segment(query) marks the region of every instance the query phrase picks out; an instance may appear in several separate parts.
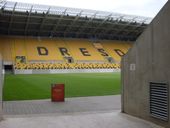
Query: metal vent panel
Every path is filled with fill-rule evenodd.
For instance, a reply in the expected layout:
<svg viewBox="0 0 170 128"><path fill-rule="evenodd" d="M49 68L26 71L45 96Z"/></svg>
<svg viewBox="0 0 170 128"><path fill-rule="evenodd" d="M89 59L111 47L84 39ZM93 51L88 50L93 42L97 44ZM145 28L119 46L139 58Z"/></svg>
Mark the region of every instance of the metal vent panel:
<svg viewBox="0 0 170 128"><path fill-rule="evenodd" d="M169 116L168 118L169 113L168 106L169 102L168 104L168 87L167 83L160 83L150 82L150 112L151 116L165 121L168 121Z"/></svg>

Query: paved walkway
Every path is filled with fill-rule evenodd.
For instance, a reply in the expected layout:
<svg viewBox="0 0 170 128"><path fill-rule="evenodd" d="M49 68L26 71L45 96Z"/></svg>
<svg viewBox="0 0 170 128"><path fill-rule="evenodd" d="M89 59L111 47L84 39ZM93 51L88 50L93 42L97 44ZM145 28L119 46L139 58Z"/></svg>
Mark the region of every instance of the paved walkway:
<svg viewBox="0 0 170 128"><path fill-rule="evenodd" d="M4 102L4 114L5 114L4 118L0 123L0 128L88 128L143 128L163 128L152 123L124 114L120 113L120 95L116 96L112 96L92 97L70 98L66 98L66 102L62 103L54 103L49 100L44 100L22 101L12 101Z"/></svg>
<svg viewBox="0 0 170 128"><path fill-rule="evenodd" d="M116 95L114 96L105 96L89 97L71 98L67 98L66 97L65 102L51 102L50 99L46 100L35 100L29 101L31 100L25 101L7 101L3 103L4 114L9 116L16 115L22 115L39 114L43 114L56 113L60 115L63 114L71 113L84 112L96 112L107 111L120 110L121 105L120 100L120 95Z"/></svg>

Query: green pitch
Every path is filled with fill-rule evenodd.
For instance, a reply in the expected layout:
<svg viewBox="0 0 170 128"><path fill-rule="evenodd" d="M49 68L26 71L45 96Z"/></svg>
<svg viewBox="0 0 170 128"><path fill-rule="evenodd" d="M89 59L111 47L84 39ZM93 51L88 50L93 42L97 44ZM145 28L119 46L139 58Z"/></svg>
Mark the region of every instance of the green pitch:
<svg viewBox="0 0 170 128"><path fill-rule="evenodd" d="M71 74L55 74L27 75L6 75L5 77L4 86L4 90L3 99L6 100L22 100L41 99L45 99L50 98L51 90L51 84L54 83L64 83L65 85L65 96L68 97L73 97L94 96L98 96L109 95L120 94L120 73L75 73Z"/></svg>

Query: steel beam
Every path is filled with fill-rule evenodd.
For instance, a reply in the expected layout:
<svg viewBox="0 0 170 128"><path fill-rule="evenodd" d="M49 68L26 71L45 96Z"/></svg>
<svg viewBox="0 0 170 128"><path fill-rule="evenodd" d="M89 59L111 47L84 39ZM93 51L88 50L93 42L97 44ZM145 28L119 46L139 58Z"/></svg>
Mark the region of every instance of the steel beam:
<svg viewBox="0 0 170 128"><path fill-rule="evenodd" d="M10 18L10 20L8 28L8 36L10 34L10 30L12 25L13 17L17 3L16 1L13 8L12 14Z"/></svg>
<svg viewBox="0 0 170 128"><path fill-rule="evenodd" d="M33 6L31 6L31 8L29 12L29 15L28 15L25 27L25 31L24 34L26 35L29 24L30 18L32 11Z"/></svg>

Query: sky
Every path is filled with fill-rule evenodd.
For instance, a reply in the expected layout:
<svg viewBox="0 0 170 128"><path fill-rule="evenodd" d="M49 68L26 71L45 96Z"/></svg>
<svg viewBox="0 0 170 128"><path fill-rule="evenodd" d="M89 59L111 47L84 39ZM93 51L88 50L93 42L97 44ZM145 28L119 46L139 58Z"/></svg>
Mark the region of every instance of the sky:
<svg viewBox="0 0 170 128"><path fill-rule="evenodd" d="M39 4L56 6L69 7L77 8L88 9L104 11L120 13L126 14L143 16L148 17L154 17L168 0L9 0L11 1L28 3Z"/></svg>

